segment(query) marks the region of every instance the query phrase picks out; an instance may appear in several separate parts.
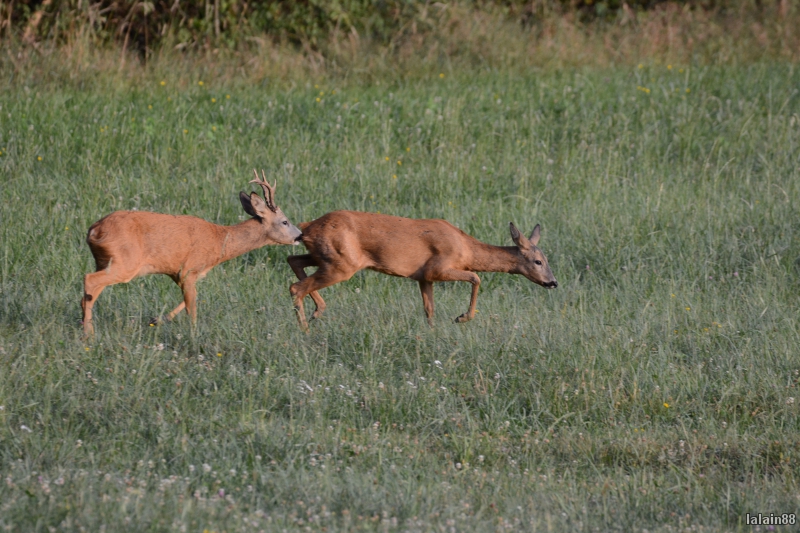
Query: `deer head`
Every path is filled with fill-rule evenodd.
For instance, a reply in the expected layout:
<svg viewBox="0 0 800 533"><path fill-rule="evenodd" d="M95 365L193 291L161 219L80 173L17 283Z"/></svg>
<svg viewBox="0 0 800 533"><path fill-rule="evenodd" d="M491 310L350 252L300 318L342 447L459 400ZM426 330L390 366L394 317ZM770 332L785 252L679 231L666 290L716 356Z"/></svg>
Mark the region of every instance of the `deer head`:
<svg viewBox="0 0 800 533"><path fill-rule="evenodd" d="M529 238L524 237L512 222L510 226L511 237L521 253L523 260L518 266L518 273L524 276L531 281L547 288L556 288L558 284L548 264L547 258L537 246L540 236L540 224L536 225Z"/></svg>
<svg viewBox="0 0 800 533"><path fill-rule="evenodd" d="M272 186L267 182L265 174L262 169L262 180L259 180L258 172L254 169L255 179L250 181L261 186L264 193L264 200L255 192L250 193L240 192L240 200L246 213L260 221L270 239L279 244L298 244L303 233L291 223L276 204L274 198L277 181Z"/></svg>

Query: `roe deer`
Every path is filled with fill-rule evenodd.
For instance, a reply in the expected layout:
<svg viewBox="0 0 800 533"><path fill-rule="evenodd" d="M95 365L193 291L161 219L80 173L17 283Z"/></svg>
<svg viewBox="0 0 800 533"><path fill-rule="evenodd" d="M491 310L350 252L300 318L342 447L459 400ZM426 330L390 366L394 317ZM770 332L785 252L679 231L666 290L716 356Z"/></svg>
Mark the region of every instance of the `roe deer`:
<svg viewBox="0 0 800 533"><path fill-rule="evenodd" d="M472 293L468 311L456 318L456 322L466 322L474 317L480 280L474 272L505 272L519 274L544 287L553 288L558 286L545 256L537 246L541 227L537 224L529 238L522 236L512 222L510 226L511 235L516 246L508 247L493 246L479 241L444 220L412 219L363 212L334 211L311 222L298 224L303 234L301 239L309 254L289 256L287 261L299 280L289 288L301 328L308 330L303 304L304 297L310 294L317 307L311 318L318 318L327 306L317 291L321 289L348 279L359 270L369 269L395 276L411 278L419 283L428 324L432 326L434 313L433 282L448 281L464 281L472 284ZM307 276L303 268L312 266L319 267L314 274Z"/></svg>
<svg viewBox="0 0 800 533"><path fill-rule="evenodd" d="M264 200L256 192L240 192L240 200L245 212L253 218L233 226L220 226L192 216L176 216L149 212L117 211L94 223L88 231L87 242L95 259L96 272L85 275L84 295L81 301L85 337L93 334L92 307L105 287L119 283L126 283L139 276L150 274L165 274L171 277L183 291L184 300L165 317L169 321L185 308L191 319L193 325L196 321L196 283L218 264L268 244L297 244L302 231L291 224L274 201L275 185L270 186L263 171L261 182L254 168L256 179L250 181L261 186L264 193Z"/></svg>

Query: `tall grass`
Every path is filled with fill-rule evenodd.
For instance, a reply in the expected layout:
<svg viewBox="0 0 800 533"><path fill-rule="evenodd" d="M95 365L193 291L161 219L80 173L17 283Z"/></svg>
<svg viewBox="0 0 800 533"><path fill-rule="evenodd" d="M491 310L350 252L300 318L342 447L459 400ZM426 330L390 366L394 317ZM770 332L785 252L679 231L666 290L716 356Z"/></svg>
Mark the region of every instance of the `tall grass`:
<svg viewBox="0 0 800 533"><path fill-rule="evenodd" d="M794 512L799 504L798 319L800 76L792 65L714 66L651 63L630 67L460 74L456 71L388 82L232 83L199 73L188 85L168 77L126 86L10 85L0 98L0 470L0 525L9 531L276 530L282 529L620 531L746 531L744 513ZM236 197L256 165L278 179L277 202L295 223L341 208L446 219L488 243L509 244L508 221L527 231L541 222L543 248L560 283L557 291L545 291L520 277L484 273L476 320L463 326L451 323L467 306L469 289L462 284L437 284L437 328L427 328L416 283L367 272L323 292L329 309L306 336L297 327L287 290L293 276L284 259L297 248L264 247L214 269L199 287L199 321L193 333L186 318L151 328L147 320L174 307L180 294L169 279L151 276L105 290L95 308L96 339L82 343L79 323L82 276L94 266L83 238L90 223L117 208L187 213L229 225L244 217Z"/></svg>

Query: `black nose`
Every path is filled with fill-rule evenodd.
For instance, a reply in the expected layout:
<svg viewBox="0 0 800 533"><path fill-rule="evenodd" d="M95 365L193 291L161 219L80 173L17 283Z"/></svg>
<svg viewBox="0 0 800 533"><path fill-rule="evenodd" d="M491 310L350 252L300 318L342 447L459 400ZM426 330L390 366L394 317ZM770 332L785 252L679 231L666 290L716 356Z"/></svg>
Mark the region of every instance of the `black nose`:
<svg viewBox="0 0 800 533"><path fill-rule="evenodd" d="M557 288L558 286L558 282L554 280L554 281L545 284L546 287L553 288Z"/></svg>

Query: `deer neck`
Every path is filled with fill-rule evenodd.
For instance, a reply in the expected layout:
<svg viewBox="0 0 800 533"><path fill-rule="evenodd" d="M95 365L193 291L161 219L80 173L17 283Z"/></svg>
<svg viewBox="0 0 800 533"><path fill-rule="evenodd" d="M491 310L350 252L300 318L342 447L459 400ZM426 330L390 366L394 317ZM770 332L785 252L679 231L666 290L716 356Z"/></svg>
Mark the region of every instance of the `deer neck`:
<svg viewBox="0 0 800 533"><path fill-rule="evenodd" d="M477 272L497 272L516 273L520 262L522 258L520 251L516 246L506 247L496 246L484 243L476 240L476 243L472 247L472 259L469 270Z"/></svg>
<svg viewBox="0 0 800 533"><path fill-rule="evenodd" d="M236 225L222 227L222 242L220 254L222 262L232 259L250 251L273 242L266 235L261 223L255 219L250 219Z"/></svg>

